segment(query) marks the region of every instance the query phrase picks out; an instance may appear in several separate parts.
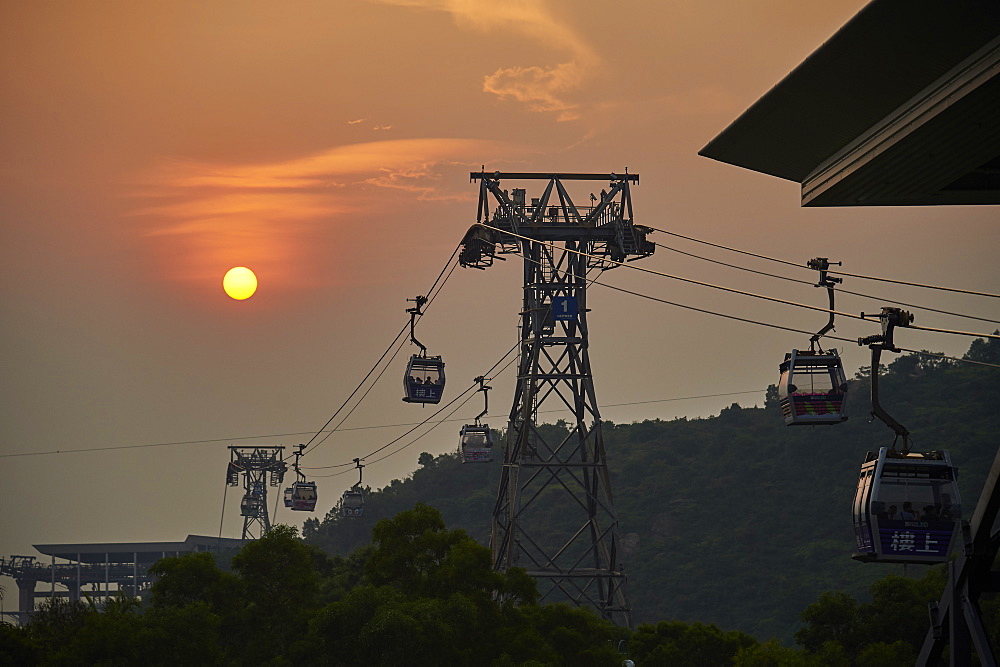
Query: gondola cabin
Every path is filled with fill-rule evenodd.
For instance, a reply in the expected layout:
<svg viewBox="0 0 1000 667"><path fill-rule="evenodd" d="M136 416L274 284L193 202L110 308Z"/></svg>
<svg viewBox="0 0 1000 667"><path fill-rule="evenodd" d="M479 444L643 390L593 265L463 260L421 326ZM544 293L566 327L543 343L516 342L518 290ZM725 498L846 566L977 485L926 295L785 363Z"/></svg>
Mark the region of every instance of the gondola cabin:
<svg viewBox="0 0 1000 667"><path fill-rule="evenodd" d="M858 552L852 557L866 562L913 563L935 563L946 562L952 549L959 541L962 511L957 484L957 469L952 465L948 451L922 453L916 452L902 453L882 447L878 453L869 452L861 469L853 510Z"/></svg>
<svg viewBox="0 0 1000 667"><path fill-rule="evenodd" d="M441 400L445 383L444 363L440 356L428 357L413 355L410 360L403 381L405 394L403 400L407 402L437 404Z"/></svg>
<svg viewBox="0 0 1000 667"><path fill-rule="evenodd" d="M257 517L265 510L263 497L259 495L251 493L246 493L243 497L241 503L241 516Z"/></svg>
<svg viewBox="0 0 1000 667"><path fill-rule="evenodd" d="M464 425L460 431L460 454L462 463L489 462L493 461L492 452L493 443L489 425Z"/></svg>
<svg viewBox="0 0 1000 667"><path fill-rule="evenodd" d="M840 423L847 420L845 399L847 385L842 362L835 349L822 353L794 350L787 354L779 367L781 373L778 388L779 400L786 425L816 425Z"/></svg>
<svg viewBox="0 0 1000 667"><path fill-rule="evenodd" d="M341 503L342 515L346 517L359 517L363 515L364 503L363 492L359 489L353 488L344 492Z"/></svg>
<svg viewBox="0 0 1000 667"><path fill-rule="evenodd" d="M284 505L294 511L314 511L317 500L317 488L315 482L309 482L297 481L284 490Z"/></svg>

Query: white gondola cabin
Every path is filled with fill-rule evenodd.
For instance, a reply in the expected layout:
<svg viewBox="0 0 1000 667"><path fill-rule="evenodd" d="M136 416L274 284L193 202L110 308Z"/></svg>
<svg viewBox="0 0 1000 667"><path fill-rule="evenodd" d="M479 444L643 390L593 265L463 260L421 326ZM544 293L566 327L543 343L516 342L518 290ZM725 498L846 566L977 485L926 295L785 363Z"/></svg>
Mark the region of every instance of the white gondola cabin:
<svg viewBox="0 0 1000 667"><path fill-rule="evenodd" d="M912 563L939 563L948 561L951 550L959 543L962 521L962 510L957 483L957 469L952 464L948 451L922 453L916 452L903 453L883 447L877 453L869 452L861 469L853 510L857 549L853 558L867 562Z"/></svg>
<svg viewBox="0 0 1000 667"><path fill-rule="evenodd" d="M778 388L780 404L786 425L816 425L840 423L847 420L846 409L846 397L847 385L842 361L834 348L826 352L818 352L791 350L779 367L781 373Z"/></svg>
<svg viewBox="0 0 1000 667"><path fill-rule="evenodd" d="M314 511L318 499L316 482L296 481L289 487L284 490L284 505L294 511Z"/></svg>
<svg viewBox="0 0 1000 667"><path fill-rule="evenodd" d="M445 383L444 363L440 356L427 357L427 356L413 355L410 360L403 380L404 390L404 401L414 403L424 403L437 404L441 400Z"/></svg>
<svg viewBox="0 0 1000 667"><path fill-rule="evenodd" d="M364 505L364 501L363 492L358 488L353 488L344 492L341 503L342 515L346 517L359 517L363 515Z"/></svg>
<svg viewBox="0 0 1000 667"><path fill-rule="evenodd" d="M491 462L493 458L492 453L493 441L489 425L464 425L460 431L460 454L462 463L485 462Z"/></svg>

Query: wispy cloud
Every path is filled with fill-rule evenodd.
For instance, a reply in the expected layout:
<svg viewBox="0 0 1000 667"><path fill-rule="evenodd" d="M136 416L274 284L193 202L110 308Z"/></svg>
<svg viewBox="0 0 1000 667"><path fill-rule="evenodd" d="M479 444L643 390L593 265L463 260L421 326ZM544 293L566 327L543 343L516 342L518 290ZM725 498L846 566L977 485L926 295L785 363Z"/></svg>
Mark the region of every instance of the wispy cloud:
<svg viewBox="0 0 1000 667"><path fill-rule="evenodd" d="M516 149L498 142L460 139L435 138L373 142L343 146L289 160L254 164L220 164L174 160L156 168L137 184L137 203L131 214L143 219L148 237L162 239L174 248L201 258L228 256L243 257L253 253L294 257L296 244L305 245L313 229L337 224L338 220L376 205L393 206L391 198L370 196L372 188L415 194L418 200L471 199L475 194L462 189L463 180L453 176L471 167L474 160L496 161Z"/></svg>
<svg viewBox="0 0 1000 667"><path fill-rule="evenodd" d="M503 98L509 97L526 104L531 109L537 111L559 111L558 120L574 120L579 116L574 111L576 105L565 102L563 95L579 87L585 77L583 69L575 63L570 62L549 68L536 67L520 67L502 68L484 78L483 91L495 94Z"/></svg>
<svg viewBox="0 0 1000 667"><path fill-rule="evenodd" d="M508 144L481 140L438 138L378 141L341 146L295 159L267 163L224 165L176 161L164 165L156 171L152 179L161 186L186 189L210 187L244 191L287 190L302 190L365 182L370 175L385 169L402 170L415 166L450 162L484 154L494 155Z"/></svg>
<svg viewBox="0 0 1000 667"><path fill-rule="evenodd" d="M570 27L556 18L544 0L509 0L484 6L480 0L374 0L386 4L450 13L459 27L488 33L493 32L518 33L568 55L568 61L553 65L517 66L501 68L483 78L483 91L504 98L511 98L525 104L533 111L559 112L558 120L573 120L579 115L574 111L578 105L570 101L569 94L581 88L591 71L600 65L600 58L588 44Z"/></svg>

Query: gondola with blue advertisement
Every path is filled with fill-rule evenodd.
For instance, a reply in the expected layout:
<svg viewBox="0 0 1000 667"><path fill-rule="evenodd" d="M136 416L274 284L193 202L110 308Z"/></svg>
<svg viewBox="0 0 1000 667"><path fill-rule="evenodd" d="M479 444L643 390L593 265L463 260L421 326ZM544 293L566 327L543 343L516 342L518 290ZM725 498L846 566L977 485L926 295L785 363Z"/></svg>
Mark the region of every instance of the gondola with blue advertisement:
<svg viewBox="0 0 1000 667"><path fill-rule="evenodd" d="M877 452L869 452L861 468L854 505L854 525L858 551L853 558L867 562L912 563L945 563L959 540L962 522L962 507L957 484L957 471L947 451L917 452L902 452L883 447Z"/></svg>
<svg viewBox="0 0 1000 667"><path fill-rule="evenodd" d="M921 452L911 451L909 431L883 408L879 399L879 369L882 350L899 352L892 339L895 327L907 327L913 320L912 313L893 307L884 307L879 316L884 333L859 339L859 345L868 345L872 352L871 390L872 416L886 424L896 434L890 446L867 454L860 471L853 507L854 525L857 547L854 559L866 562L901 563L940 563L948 561L963 529L962 507L957 484L958 471L946 450Z"/></svg>
<svg viewBox="0 0 1000 667"><path fill-rule="evenodd" d="M410 341L420 347L420 353L412 355L403 378L404 395L402 400L409 403L438 404L442 398L445 384L445 365L441 356L428 356L426 347L415 338L415 329L416 317L424 315L420 308L428 302L427 297L419 296L409 301L416 301L415 307L406 310L410 315Z"/></svg>

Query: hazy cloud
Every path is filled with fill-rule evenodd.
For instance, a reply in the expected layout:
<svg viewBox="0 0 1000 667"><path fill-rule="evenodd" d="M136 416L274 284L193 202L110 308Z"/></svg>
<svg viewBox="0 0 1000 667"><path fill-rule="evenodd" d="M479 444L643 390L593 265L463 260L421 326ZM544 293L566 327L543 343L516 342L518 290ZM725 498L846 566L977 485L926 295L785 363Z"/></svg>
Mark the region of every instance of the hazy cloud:
<svg viewBox="0 0 1000 667"><path fill-rule="evenodd" d="M498 31L518 33L569 55L569 60L555 65L499 68L496 72L484 77L483 91L505 98L513 98L535 111L559 111L559 120L572 120L578 116L571 110L578 106L568 100L567 95L581 87L590 71L600 64L600 59L590 46L571 28L558 20L552 13L544 0L513 0L484 7L482 3L475 0L375 0L386 4L448 12L460 27L488 33Z"/></svg>

